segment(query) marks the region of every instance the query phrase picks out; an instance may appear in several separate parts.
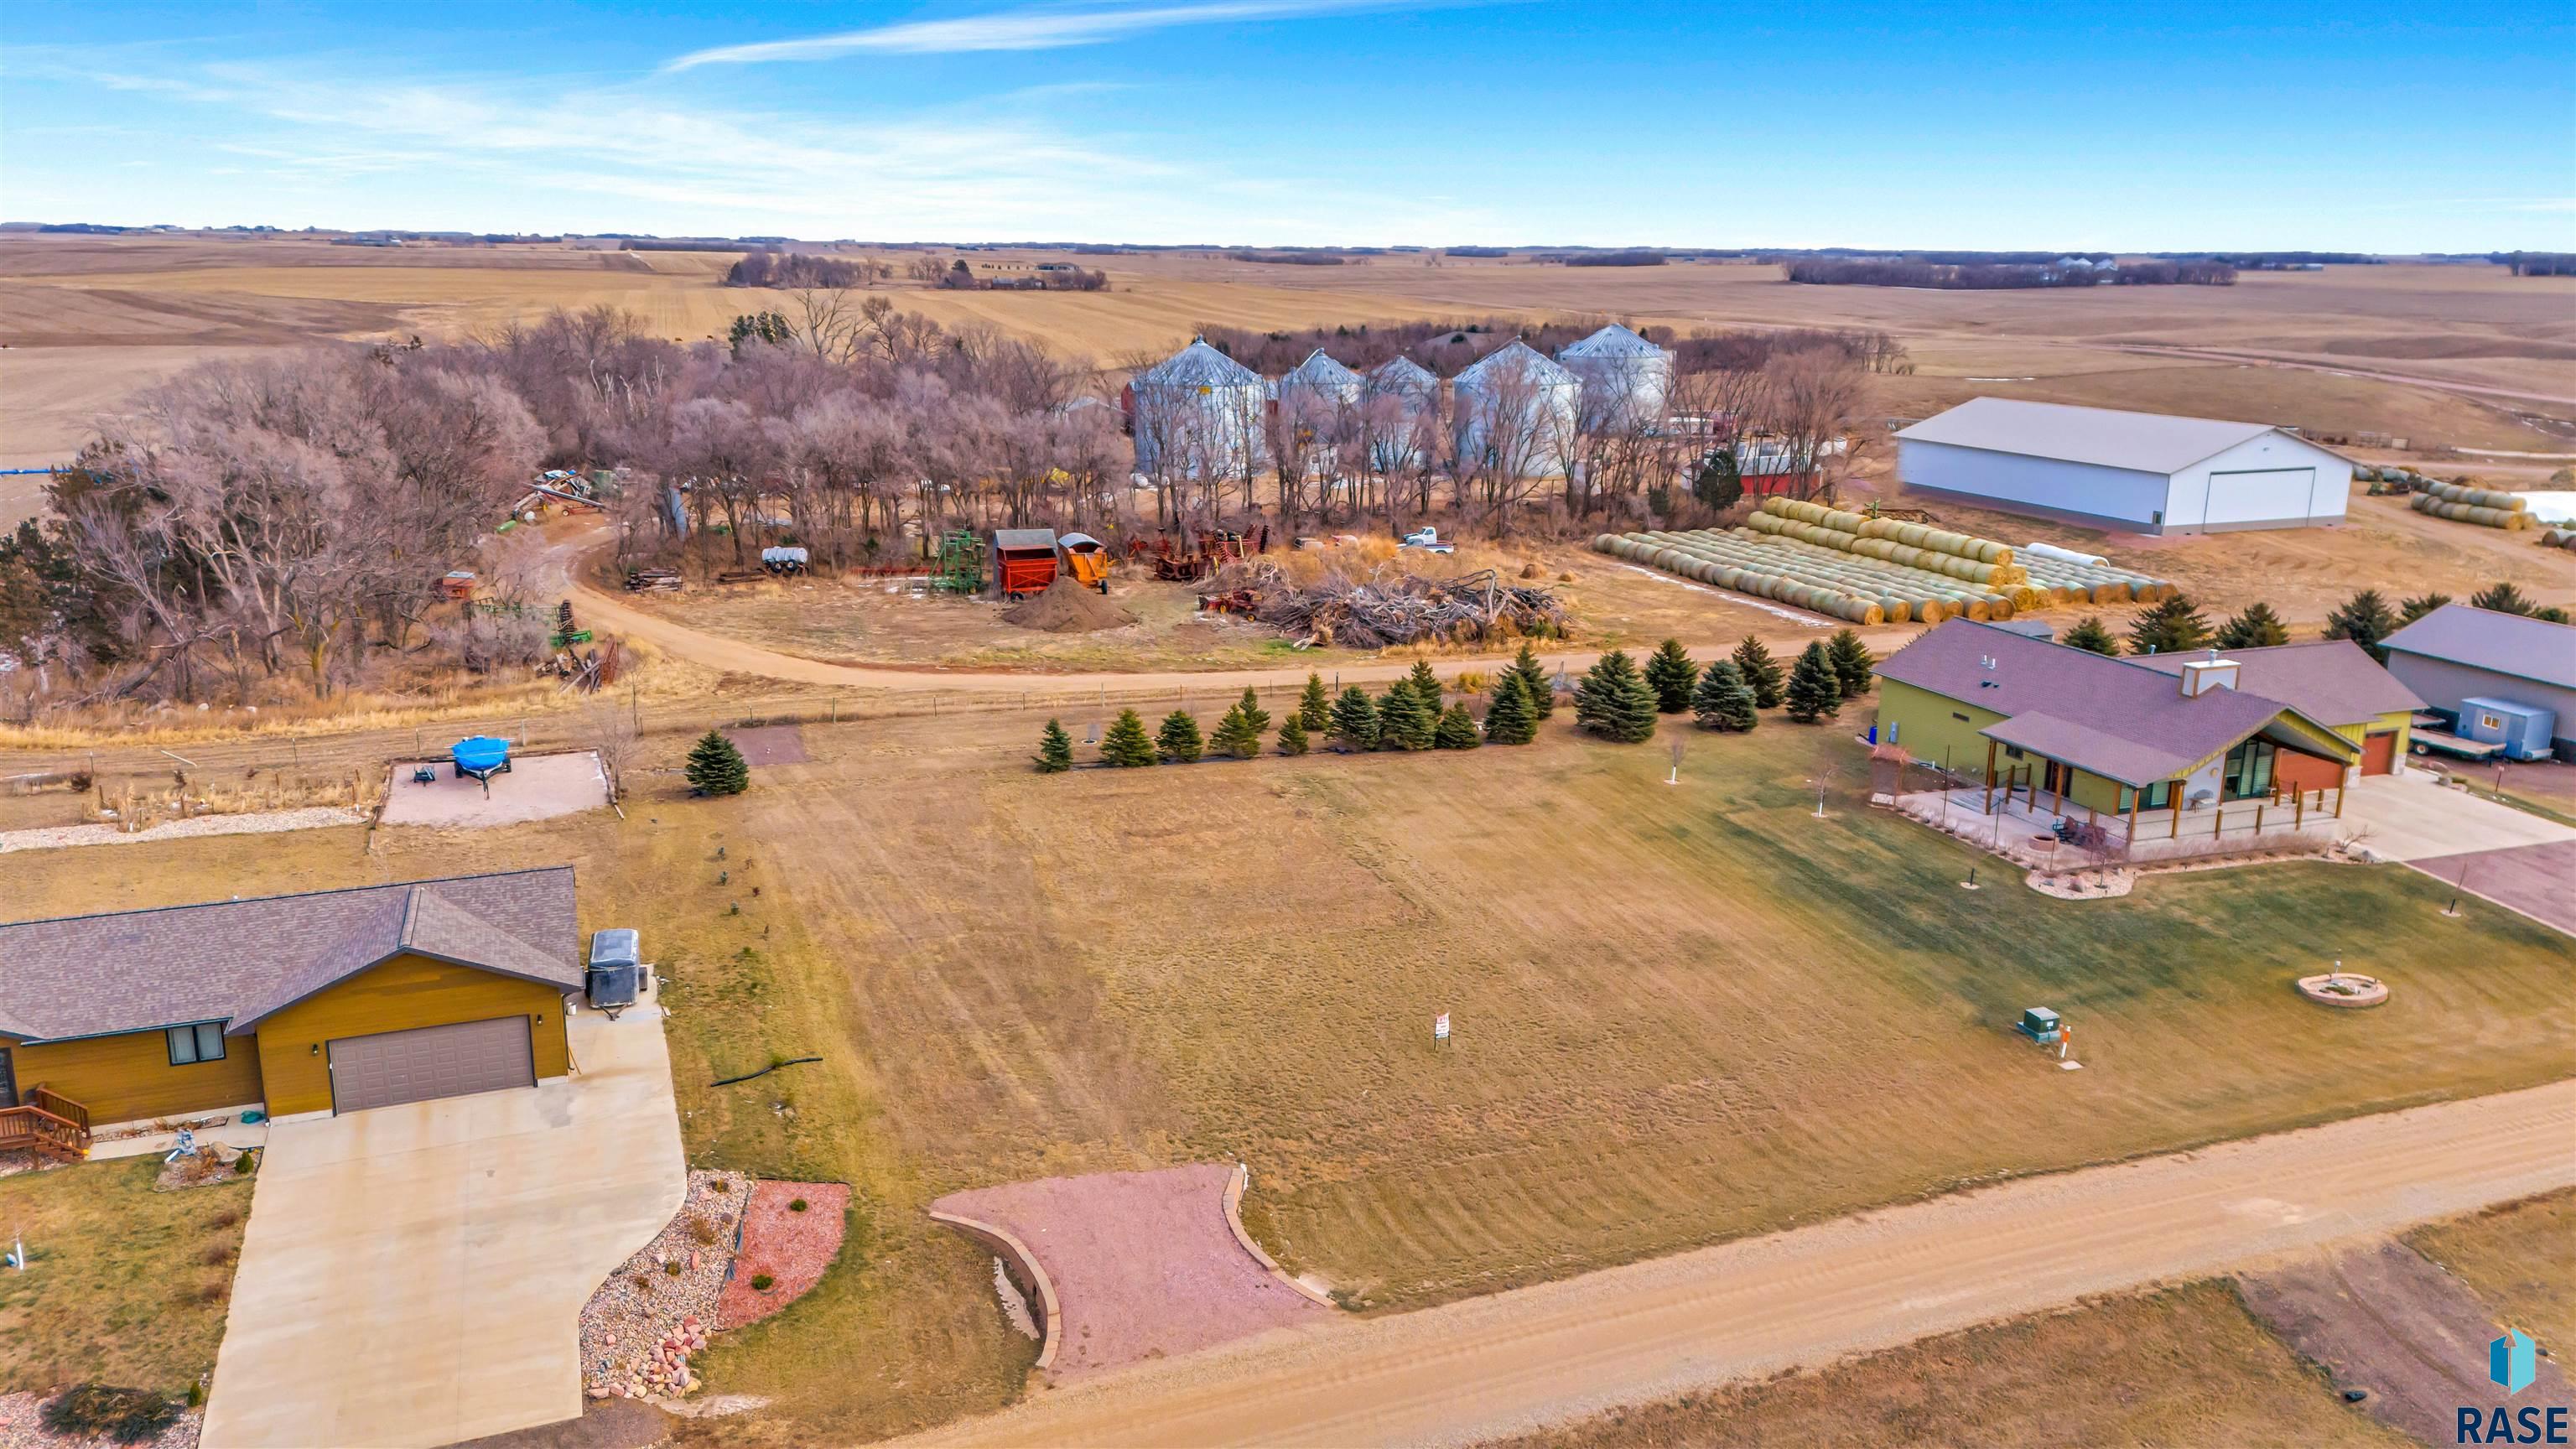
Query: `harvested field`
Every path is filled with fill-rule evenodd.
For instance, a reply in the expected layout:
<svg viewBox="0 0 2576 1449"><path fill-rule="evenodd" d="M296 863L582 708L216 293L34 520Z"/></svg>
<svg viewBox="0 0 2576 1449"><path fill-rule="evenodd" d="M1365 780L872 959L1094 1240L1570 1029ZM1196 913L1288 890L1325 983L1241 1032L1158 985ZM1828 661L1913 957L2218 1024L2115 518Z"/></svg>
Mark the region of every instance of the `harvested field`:
<svg viewBox="0 0 2576 1449"><path fill-rule="evenodd" d="M1217 771L1026 771L1040 717L967 715L802 727L810 762L766 769L741 798L691 801L673 775L686 736L649 736L625 822L601 811L476 832L381 832L372 858L358 829L150 844L112 875L60 850L11 856L12 914L50 914L579 860L585 926L638 925L667 976L675 1073L692 1161L786 1180L850 1182L849 1244L797 1310L725 1335L695 1362L711 1389L774 1401L723 1428L726 1439L779 1444L915 1426L1003 1403L1036 1353L995 1311L989 1255L922 1214L936 1197L994 1183L1242 1158L1254 1167L1245 1219L1263 1246L1361 1308L1416 1306L2018 1174L2559 1077L2576 1042L2576 1023L2528 1007L2576 989L2563 938L2509 916L2443 920L2440 884L2402 868L2296 865L2151 878L2124 901L2064 903L2023 891L1958 892L1970 853L1860 804L1855 772L1817 822L1808 777L1859 758L1846 730L1690 736L1681 788L1663 786L1667 753L1578 743L1562 711L1537 746L1460 755L1270 758ZM2281 985L2332 958L2407 986L2378 1012L2318 1013ZM2026 1004L2052 1004L2078 1025L2089 1070L2060 1075L2002 1025ZM705 1083L805 1054L825 1058L722 1089ZM1452 1011L1457 1042L1435 1053L1428 1020Z"/></svg>
<svg viewBox="0 0 2576 1449"><path fill-rule="evenodd" d="M1062 1319L1053 1329L1059 1344L1049 1376L1066 1380L1151 1358L1174 1356L1269 1330L1311 1322L1329 1312L1276 1278L1236 1240L1224 1200L1236 1169L1229 1164L1203 1163L1151 1172L1111 1173L1013 1183L947 1195L932 1204L932 1211L1002 1229L1028 1246L1052 1284Z"/></svg>

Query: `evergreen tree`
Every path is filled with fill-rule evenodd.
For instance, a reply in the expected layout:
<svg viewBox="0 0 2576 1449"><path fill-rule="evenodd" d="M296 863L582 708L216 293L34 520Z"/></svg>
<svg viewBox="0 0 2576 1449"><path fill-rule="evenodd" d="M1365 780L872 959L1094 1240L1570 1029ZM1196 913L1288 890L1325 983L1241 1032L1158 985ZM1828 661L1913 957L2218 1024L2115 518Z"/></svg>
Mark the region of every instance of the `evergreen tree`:
<svg viewBox="0 0 2576 1449"><path fill-rule="evenodd" d="M2406 599L2400 607L2400 624L2410 624L2439 608L2454 601L2452 596L2438 592L2431 592L2424 595Z"/></svg>
<svg viewBox="0 0 2576 1449"><path fill-rule="evenodd" d="M1236 706L1248 723L1257 745L1258 737L1268 731L1271 723L1271 715L1260 705L1256 688L1247 686L1241 699Z"/></svg>
<svg viewBox="0 0 2576 1449"><path fill-rule="evenodd" d="M685 762L685 777L694 794L705 796L722 796L742 793L749 785L749 773L747 763L734 743L718 729L710 729L692 748Z"/></svg>
<svg viewBox="0 0 2576 1449"><path fill-rule="evenodd" d="M2257 600L2230 618L2217 630L2213 641L2222 651L2281 645L2290 641L2287 627L2266 603Z"/></svg>
<svg viewBox="0 0 2576 1449"><path fill-rule="evenodd" d="M1157 735L1157 745L1162 756L1169 761L1188 763L1200 760L1204 752L1204 743L1200 729L1194 717L1184 710L1177 709L1163 719Z"/></svg>
<svg viewBox="0 0 2576 1449"><path fill-rule="evenodd" d="M1543 721L1551 716L1556 701L1553 682L1536 655L1531 645L1523 641L1507 673L1521 680L1534 721Z"/></svg>
<svg viewBox="0 0 2576 1449"><path fill-rule="evenodd" d="M1139 767L1155 765L1157 757L1155 743L1137 712L1130 708L1122 711L1105 735L1101 745L1101 757L1107 763L1116 767Z"/></svg>
<svg viewBox="0 0 2576 1449"><path fill-rule="evenodd" d="M2120 652L2117 641L2098 616L2087 616L2070 629L2062 642L2068 646L2107 656L2115 656Z"/></svg>
<svg viewBox="0 0 2576 1449"><path fill-rule="evenodd" d="M1757 708L1773 708L1782 703L1784 672L1764 645L1749 634L1732 653L1731 658L1756 701Z"/></svg>
<svg viewBox="0 0 2576 1449"><path fill-rule="evenodd" d="M1056 773L1068 771L1072 766L1072 741L1058 719L1051 718L1046 725L1035 761L1037 771L1041 773Z"/></svg>
<svg viewBox="0 0 2576 1449"><path fill-rule="evenodd" d="M1417 660L1412 667L1407 678L1418 698L1436 714L1441 710L1444 688L1428 660Z"/></svg>
<svg viewBox="0 0 2576 1449"><path fill-rule="evenodd" d="M1821 641L1810 644L1791 669L1784 694L1789 719L1801 723L1819 723L1838 714L1842 698L1841 687L1825 645Z"/></svg>
<svg viewBox="0 0 2576 1449"><path fill-rule="evenodd" d="M1613 650L1606 652L1588 672L1576 691L1575 706L1578 726L1618 743L1638 743L1651 737L1656 725L1657 698L1625 651Z"/></svg>
<svg viewBox="0 0 2576 1449"><path fill-rule="evenodd" d="M1433 747L1438 717L1425 703L1409 679L1398 679L1378 704L1379 748L1394 750L1421 750Z"/></svg>
<svg viewBox="0 0 2576 1449"><path fill-rule="evenodd" d="M1691 695L1701 670L1677 639L1667 638L1645 664L1643 675L1656 697L1659 712L1668 714L1681 713L1691 708Z"/></svg>
<svg viewBox="0 0 2576 1449"><path fill-rule="evenodd" d="M2397 621L2381 595L2375 589L2365 589L2356 594L2342 606L2329 614L2324 634L2326 639L2348 639L2370 652L2373 658L2385 664L2385 651L2379 647L2381 642L2398 627Z"/></svg>
<svg viewBox="0 0 2576 1449"><path fill-rule="evenodd" d="M1311 672L1302 692L1296 714L1302 729L1310 735L1328 733L1332 727L1331 705L1320 673Z"/></svg>
<svg viewBox="0 0 2576 1449"><path fill-rule="evenodd" d="M1730 691L1746 689L1741 674L1731 659L1721 658L1707 665L1695 687L1692 702L1693 711L1699 723L1706 728L1724 728L1719 719L1726 699Z"/></svg>
<svg viewBox="0 0 2576 1449"><path fill-rule="evenodd" d="M1259 753L1261 734L1239 701L1227 710L1209 740L1209 747L1215 752L1235 759L1250 759Z"/></svg>
<svg viewBox="0 0 2576 1449"><path fill-rule="evenodd" d="M1449 750L1477 749L1483 741L1477 722L1462 701L1450 706L1441 716L1434 735L1435 748Z"/></svg>
<svg viewBox="0 0 2576 1449"><path fill-rule="evenodd" d="M1376 708L1364 689L1354 685L1345 689L1333 707L1332 734L1338 746L1345 751L1364 751L1376 748L1380 734Z"/></svg>
<svg viewBox="0 0 2576 1449"><path fill-rule="evenodd" d="M1838 680L1841 697L1847 699L1862 697L1873 687L1875 658L1854 629L1846 628L1836 632L1828 642L1828 659Z"/></svg>
<svg viewBox="0 0 2576 1449"><path fill-rule="evenodd" d="M2471 607L2485 610L2528 616L2534 613L2536 605L2509 581L2500 581L2473 594L2469 602Z"/></svg>
<svg viewBox="0 0 2576 1449"><path fill-rule="evenodd" d="M1283 756L1302 756L1310 750L1310 737L1304 726L1301 713L1290 713L1282 723L1277 735L1277 748Z"/></svg>
<svg viewBox="0 0 2576 1449"><path fill-rule="evenodd" d="M2186 596L2178 594L2159 602L2133 620L2130 630L2130 652L2137 655L2170 654L2205 646L2210 642L2211 632L2206 620Z"/></svg>
<svg viewBox="0 0 2576 1449"><path fill-rule="evenodd" d="M1535 740L1538 721L1530 702L1525 681L1518 673L1506 672L1498 677L1484 722L1486 742L1502 745L1524 745Z"/></svg>

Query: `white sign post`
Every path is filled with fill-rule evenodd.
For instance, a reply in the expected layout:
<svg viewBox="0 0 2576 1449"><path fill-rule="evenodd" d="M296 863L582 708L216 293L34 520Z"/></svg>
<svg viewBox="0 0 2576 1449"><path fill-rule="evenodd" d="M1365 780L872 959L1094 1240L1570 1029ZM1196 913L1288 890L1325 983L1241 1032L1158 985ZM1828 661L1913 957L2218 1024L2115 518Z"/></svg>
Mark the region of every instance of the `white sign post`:
<svg viewBox="0 0 2576 1449"><path fill-rule="evenodd" d="M1450 1039L1451 1031L1450 1015L1444 1011L1435 1017L1433 1028L1435 1044L1445 1043Z"/></svg>

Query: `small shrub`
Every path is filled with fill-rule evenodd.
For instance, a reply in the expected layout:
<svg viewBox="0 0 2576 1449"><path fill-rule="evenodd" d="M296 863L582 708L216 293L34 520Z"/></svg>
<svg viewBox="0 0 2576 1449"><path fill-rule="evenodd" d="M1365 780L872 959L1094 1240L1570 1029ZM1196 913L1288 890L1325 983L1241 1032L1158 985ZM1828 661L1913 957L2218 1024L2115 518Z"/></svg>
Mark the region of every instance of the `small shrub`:
<svg viewBox="0 0 2576 1449"><path fill-rule="evenodd" d="M650 1275L642 1273L638 1273L633 1277L632 1282L639 1292L648 1295L653 1291L655 1284Z"/></svg>
<svg viewBox="0 0 2576 1449"><path fill-rule="evenodd" d="M258 1152L245 1150L233 1163L232 1169L236 1174L246 1176L255 1172Z"/></svg>
<svg viewBox="0 0 2576 1449"><path fill-rule="evenodd" d="M208 1225L212 1230L228 1229L241 1221L241 1214L237 1209L227 1208L216 1213L209 1218Z"/></svg>
<svg viewBox="0 0 2576 1449"><path fill-rule="evenodd" d="M229 1244L217 1243L208 1246L201 1255L201 1259L207 1266L222 1267L232 1262L233 1250Z"/></svg>
<svg viewBox="0 0 2576 1449"><path fill-rule="evenodd" d="M809 1206L808 1201L800 1196L791 1200L788 1205L790 1211L800 1213L807 1211Z"/></svg>
<svg viewBox="0 0 2576 1449"><path fill-rule="evenodd" d="M683 1265L677 1258L663 1262L662 1268L665 1275L671 1277L678 1277L683 1272Z"/></svg>
<svg viewBox="0 0 2576 1449"><path fill-rule="evenodd" d="M766 1292L773 1286L775 1280L772 1275L765 1273L755 1273L751 1279L751 1284L755 1291Z"/></svg>
<svg viewBox="0 0 2576 1449"><path fill-rule="evenodd" d="M205 1305L211 1305L223 1302L228 1295L229 1287L227 1283L221 1280L209 1280L196 1288L191 1296L195 1302Z"/></svg>
<svg viewBox="0 0 2576 1449"><path fill-rule="evenodd" d="M692 1215L688 1221L687 1231L691 1239L701 1245L711 1245L716 1241L718 1235L715 1226L702 1215Z"/></svg>
<svg viewBox="0 0 2576 1449"><path fill-rule="evenodd" d="M60 1435L104 1437L117 1444L138 1444L154 1439L176 1420L183 1406L171 1397L146 1389L83 1385L65 1391L44 1405L39 1416L44 1429Z"/></svg>

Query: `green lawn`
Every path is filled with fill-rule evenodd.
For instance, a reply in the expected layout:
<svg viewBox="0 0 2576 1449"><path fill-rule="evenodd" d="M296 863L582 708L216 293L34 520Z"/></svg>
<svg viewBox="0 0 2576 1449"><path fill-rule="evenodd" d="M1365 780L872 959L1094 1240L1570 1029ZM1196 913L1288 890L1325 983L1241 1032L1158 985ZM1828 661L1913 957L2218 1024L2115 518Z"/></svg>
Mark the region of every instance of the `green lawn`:
<svg viewBox="0 0 2576 1449"><path fill-rule="evenodd" d="M0 1392L41 1391L56 1385L95 1382L183 1394L213 1367L252 1191L249 1179L160 1194L151 1189L161 1162L150 1155L0 1178L0 1224L26 1243L30 1267L22 1273L0 1268Z"/></svg>

